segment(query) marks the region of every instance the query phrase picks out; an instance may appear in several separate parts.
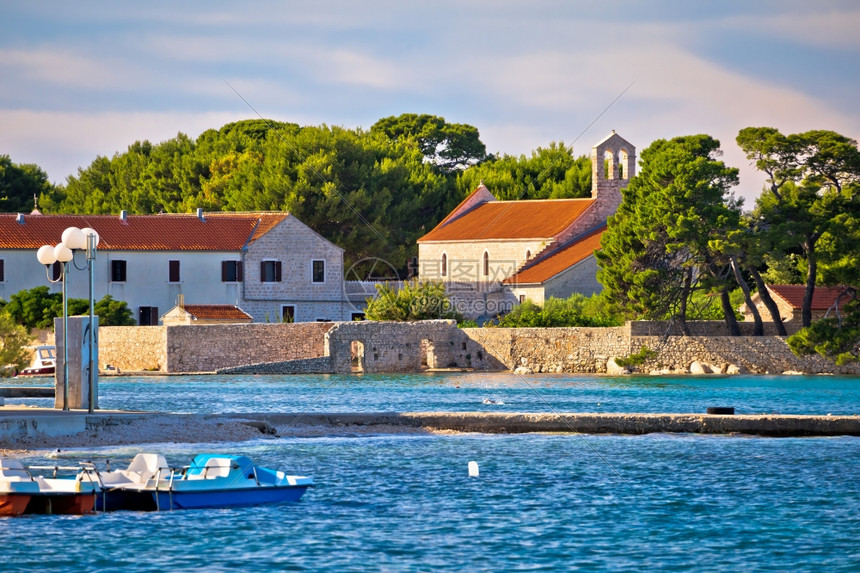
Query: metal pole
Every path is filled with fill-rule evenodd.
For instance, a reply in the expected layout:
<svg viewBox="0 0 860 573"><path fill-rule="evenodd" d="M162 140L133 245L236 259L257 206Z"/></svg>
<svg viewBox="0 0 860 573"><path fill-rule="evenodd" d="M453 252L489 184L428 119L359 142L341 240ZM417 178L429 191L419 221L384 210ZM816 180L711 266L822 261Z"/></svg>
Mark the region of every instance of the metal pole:
<svg viewBox="0 0 860 573"><path fill-rule="evenodd" d="M89 368L88 374L89 392L88 412L92 414L97 406L95 395L95 383L97 374L94 356L95 337L94 308L94 263L96 254L95 237L93 234L87 234L87 253L89 276Z"/></svg>
<svg viewBox="0 0 860 573"><path fill-rule="evenodd" d="M68 382L69 374L69 367L68 362L69 358L68 347L68 322L67 291L68 261L63 264L63 274L62 278L63 282L62 290L63 298L63 346L64 352L63 375L63 411L69 411L69 386Z"/></svg>

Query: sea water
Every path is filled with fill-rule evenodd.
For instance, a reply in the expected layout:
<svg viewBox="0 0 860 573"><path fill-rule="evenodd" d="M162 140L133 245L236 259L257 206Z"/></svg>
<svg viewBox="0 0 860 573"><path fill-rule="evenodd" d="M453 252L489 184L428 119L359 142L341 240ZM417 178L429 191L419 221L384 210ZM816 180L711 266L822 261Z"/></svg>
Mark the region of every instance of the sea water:
<svg viewBox="0 0 860 573"><path fill-rule="evenodd" d="M178 567L209 570L248 569L263 571L602 571L625 570L716 571L859 571L860 563L860 438L774 438L656 434L641 436L558 434L489 435L471 434L407 434L266 439L230 444L164 444L76 449L63 453L62 464L86 460L124 462L139 451L163 452L172 465L185 465L198 451L245 453L263 465L314 478L316 485L297 503L258 507L152 513L120 512L90 516L30 516L0 520L3 570L164 570ZM821 377L626 379L452 375L394 377L204 377L108 380L100 385L102 406L187 411L400 411L447 410L594 411L598 402L610 411L702 411L706 405L731 405L748 412L780 410L784 413L858 413L858 378ZM37 451L24 460L30 463L58 462ZM470 478L468 466L474 460L480 476ZM500 398L495 404L484 404L487 395Z"/></svg>
<svg viewBox="0 0 860 573"><path fill-rule="evenodd" d="M429 373L425 374L379 375L222 376L218 375L188 376L103 377L99 380L99 407L111 409L199 413L262 412L397 412L435 411L669 413L704 413L710 406L730 406L739 414L860 415L860 377L818 376L658 376L616 377L562 374L546 374L523 376L507 373ZM54 399L28 399L8 398L7 404L21 403L51 407Z"/></svg>

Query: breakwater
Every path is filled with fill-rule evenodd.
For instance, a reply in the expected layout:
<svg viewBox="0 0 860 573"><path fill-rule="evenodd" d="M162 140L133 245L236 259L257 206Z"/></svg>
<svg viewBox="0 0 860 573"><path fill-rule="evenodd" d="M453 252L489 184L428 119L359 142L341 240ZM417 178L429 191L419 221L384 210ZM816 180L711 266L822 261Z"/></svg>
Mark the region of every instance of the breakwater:
<svg viewBox="0 0 860 573"><path fill-rule="evenodd" d="M115 436L118 443L142 443L163 441L167 438L178 442L177 425L189 439L205 430L217 436L217 428L228 424L242 424L255 428L265 435L338 435L354 433L443 432L465 432L503 434L536 433L620 434L637 435L652 433L737 434L778 437L860 435L860 416L755 415L661 414L635 413L493 413L469 412L295 413L253 413L191 414L110 412L89 414L83 411L66 412L41 409L37 411L0 410L0 447L14 448L37 439L49 448L51 438L82 436L81 446L86 445L88 435ZM135 435L133 441L123 434L123 427L131 425L149 430ZM224 435L222 439L230 442L231 436Z"/></svg>

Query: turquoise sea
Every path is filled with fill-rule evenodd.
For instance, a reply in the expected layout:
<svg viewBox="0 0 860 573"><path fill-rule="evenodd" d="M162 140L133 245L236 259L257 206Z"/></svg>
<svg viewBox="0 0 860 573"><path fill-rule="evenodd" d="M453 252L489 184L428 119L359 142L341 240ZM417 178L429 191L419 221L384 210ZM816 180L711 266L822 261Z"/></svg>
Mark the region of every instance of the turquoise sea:
<svg viewBox="0 0 860 573"><path fill-rule="evenodd" d="M3 570L163 570L177 567L208 570L247 569L258 571L591 571L860 571L860 438L771 438L654 434L645 436L422 434L263 439L235 444L153 444L68 451L62 463L88 459L123 459L143 450L163 452L171 463L182 465L199 451L240 452L259 458L260 464L314 477L316 484L299 503L253 508L153 513L122 512L84 517L36 516L0 520ZM860 414L860 377L605 378L563 375L522 377L505 374L435 374L402 376L180 377L101 379L101 405L105 408L131 408L201 412L262 411L560 411L703 412L708 405L734 406L739 413ZM478 462L480 477L468 477L468 461ZM26 461L48 462L39 451Z"/></svg>

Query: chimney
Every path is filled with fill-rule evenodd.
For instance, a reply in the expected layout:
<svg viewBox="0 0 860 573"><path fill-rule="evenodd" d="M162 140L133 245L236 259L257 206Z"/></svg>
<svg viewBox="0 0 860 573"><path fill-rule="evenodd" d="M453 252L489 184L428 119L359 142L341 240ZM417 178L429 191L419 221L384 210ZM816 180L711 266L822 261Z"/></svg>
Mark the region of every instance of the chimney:
<svg viewBox="0 0 860 573"><path fill-rule="evenodd" d="M177 295L177 306L182 309L184 309L185 305L184 304L184 294L181 293Z"/></svg>
<svg viewBox="0 0 860 573"><path fill-rule="evenodd" d="M127 223L128 213L126 210L121 210L119 217L122 223Z"/></svg>
<svg viewBox="0 0 860 573"><path fill-rule="evenodd" d="M204 213L204 209L202 208L197 208L196 212L197 216L200 221L205 222Z"/></svg>
<svg viewBox="0 0 860 573"><path fill-rule="evenodd" d="M25 223L24 214L20 213L18 213L16 217L16 222L20 224L24 224Z"/></svg>

